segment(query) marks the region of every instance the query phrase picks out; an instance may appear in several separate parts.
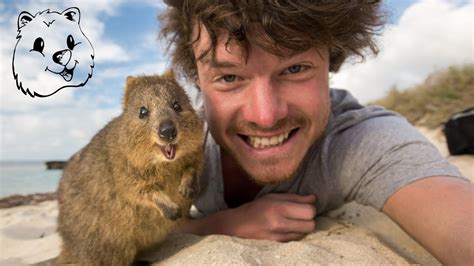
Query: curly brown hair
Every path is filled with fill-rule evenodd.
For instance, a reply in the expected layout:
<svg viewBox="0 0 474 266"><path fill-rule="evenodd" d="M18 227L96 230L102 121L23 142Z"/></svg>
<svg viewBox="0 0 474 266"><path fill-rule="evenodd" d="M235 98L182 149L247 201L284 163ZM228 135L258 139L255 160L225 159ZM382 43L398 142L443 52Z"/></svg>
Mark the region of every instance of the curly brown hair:
<svg viewBox="0 0 474 266"><path fill-rule="evenodd" d="M384 23L379 0L223 0L164 0L170 7L160 16L161 28L161 34L168 42L168 49L171 53L173 67L190 79L195 79L197 75L196 60L200 60L210 53L213 57L221 32L228 33L227 45L230 41L236 41L243 49L244 55L248 55L250 44L256 44L271 53L280 56L300 53L312 48L328 47L330 55L330 71L336 72L347 58L353 55L357 55L363 60L366 47L374 54L378 54L378 49L373 37L380 30ZM200 33L193 35L193 30L196 25L204 26L210 36L211 44L205 52L197 58L193 51L193 44L199 40Z"/></svg>

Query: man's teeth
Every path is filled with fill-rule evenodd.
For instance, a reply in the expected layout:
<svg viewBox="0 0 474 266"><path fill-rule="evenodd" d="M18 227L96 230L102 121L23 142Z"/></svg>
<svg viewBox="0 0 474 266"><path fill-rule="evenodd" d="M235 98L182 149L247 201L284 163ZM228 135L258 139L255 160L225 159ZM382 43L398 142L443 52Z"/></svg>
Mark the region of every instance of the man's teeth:
<svg viewBox="0 0 474 266"><path fill-rule="evenodd" d="M280 135L271 137L263 137L249 136L249 144L254 148L265 148L275 146L282 144L286 139L287 141L290 132L287 132Z"/></svg>

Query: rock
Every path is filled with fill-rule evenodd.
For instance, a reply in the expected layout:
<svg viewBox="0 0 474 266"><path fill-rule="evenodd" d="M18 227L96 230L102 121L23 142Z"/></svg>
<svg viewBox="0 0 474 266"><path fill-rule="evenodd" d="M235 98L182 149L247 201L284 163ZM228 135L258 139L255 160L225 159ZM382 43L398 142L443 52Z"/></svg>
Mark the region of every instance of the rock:
<svg viewBox="0 0 474 266"><path fill-rule="evenodd" d="M36 204L40 202L46 201L49 200L56 200L57 198L57 193L55 192L51 192L49 193L38 193L26 195L20 195L18 194L10 196L3 198L0 199L0 208L8 208L18 206Z"/></svg>
<svg viewBox="0 0 474 266"><path fill-rule="evenodd" d="M64 169L67 164L67 161L47 161L46 164L48 170L57 169Z"/></svg>

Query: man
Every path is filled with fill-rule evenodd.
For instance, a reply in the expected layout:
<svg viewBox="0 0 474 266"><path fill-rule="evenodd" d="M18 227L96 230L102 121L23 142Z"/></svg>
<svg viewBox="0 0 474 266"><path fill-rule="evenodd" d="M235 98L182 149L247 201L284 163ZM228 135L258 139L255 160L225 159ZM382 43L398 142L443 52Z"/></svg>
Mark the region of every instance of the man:
<svg viewBox="0 0 474 266"><path fill-rule="evenodd" d="M202 98L208 133L206 141L206 168L203 177L203 189L194 206L205 216L185 222L180 231L201 234L224 234L247 238L283 241L297 240L316 229L314 216L334 209L346 202L354 200L362 204L370 205L384 212L443 263L465 263L474 261L473 196L473 185L462 178L461 174L441 157L434 147L400 116L381 108L361 106L347 91L328 89L329 71L336 72L344 61L352 55L362 56L363 48L378 53L373 37L382 24L379 1L282 1L248 0L242 1L168 0L170 7L161 18L162 33L171 42L173 65L198 87Z"/></svg>

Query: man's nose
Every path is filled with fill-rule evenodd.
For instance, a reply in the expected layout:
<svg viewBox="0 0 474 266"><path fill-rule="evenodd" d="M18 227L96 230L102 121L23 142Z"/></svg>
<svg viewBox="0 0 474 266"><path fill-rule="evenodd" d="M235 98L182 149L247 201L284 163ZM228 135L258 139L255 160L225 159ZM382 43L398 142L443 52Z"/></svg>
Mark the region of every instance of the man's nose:
<svg viewBox="0 0 474 266"><path fill-rule="evenodd" d="M280 120L286 117L288 113L288 107L285 99L284 99L279 87L273 80L254 80L249 88L247 88L246 102L244 106L243 114L245 121L254 123L260 127L265 128L270 128L276 124Z"/></svg>

